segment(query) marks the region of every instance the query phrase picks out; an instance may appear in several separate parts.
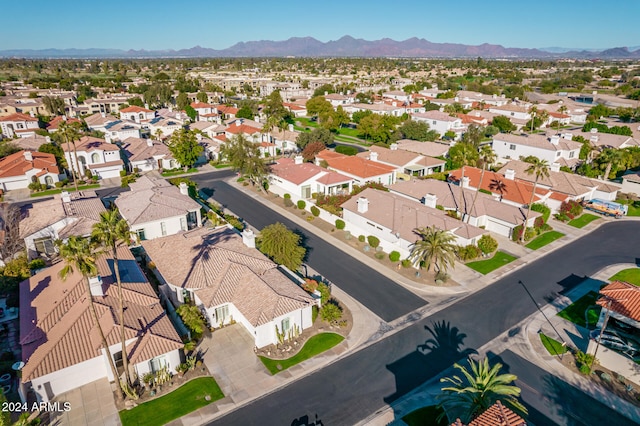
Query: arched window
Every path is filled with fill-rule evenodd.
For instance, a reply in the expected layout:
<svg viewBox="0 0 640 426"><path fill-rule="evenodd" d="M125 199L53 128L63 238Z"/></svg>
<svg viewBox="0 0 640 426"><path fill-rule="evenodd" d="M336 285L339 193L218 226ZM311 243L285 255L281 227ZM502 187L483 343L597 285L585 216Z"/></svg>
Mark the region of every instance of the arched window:
<svg viewBox="0 0 640 426"><path fill-rule="evenodd" d="M144 119L144 114L142 113L139 114L139 118L140 120Z"/></svg>
<svg viewBox="0 0 640 426"><path fill-rule="evenodd" d="M91 156L91 161L93 164L101 162L101 158L100 154L96 153L93 153Z"/></svg>
<svg viewBox="0 0 640 426"><path fill-rule="evenodd" d="M48 186L52 186L54 184L53 179L51 176L45 176L45 184Z"/></svg>

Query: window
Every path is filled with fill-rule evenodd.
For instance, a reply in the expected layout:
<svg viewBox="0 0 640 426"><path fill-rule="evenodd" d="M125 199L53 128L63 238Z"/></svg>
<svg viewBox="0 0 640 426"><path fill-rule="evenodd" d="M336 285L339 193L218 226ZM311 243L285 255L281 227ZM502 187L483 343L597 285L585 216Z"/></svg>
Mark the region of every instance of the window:
<svg viewBox="0 0 640 426"><path fill-rule="evenodd" d="M165 222L161 222L161 232L162 236L166 236L167 235L166 224Z"/></svg>
<svg viewBox="0 0 640 426"><path fill-rule="evenodd" d="M516 145L514 144L510 144L509 148L510 150L514 150L516 149Z"/></svg>
<svg viewBox="0 0 640 426"><path fill-rule="evenodd" d="M561 154L562 153L558 151L557 153L556 151L556 157L559 157Z"/></svg>
<svg viewBox="0 0 640 426"><path fill-rule="evenodd" d="M145 231L144 229L139 229L135 231L137 236L138 240L142 241L146 240Z"/></svg>
<svg viewBox="0 0 640 426"><path fill-rule="evenodd" d="M39 254L51 255L55 253L54 244L52 238L48 237L36 239L35 238L34 243L36 250Z"/></svg>
<svg viewBox="0 0 640 426"><path fill-rule="evenodd" d="M151 371L155 373L159 371L167 365L166 357L165 356L162 356L154 358L150 361L151 367Z"/></svg>
<svg viewBox="0 0 640 426"><path fill-rule="evenodd" d="M284 318L281 322L281 331L282 333L286 333L289 331L290 327L290 318L288 317L286 318Z"/></svg>
<svg viewBox="0 0 640 426"><path fill-rule="evenodd" d="M574 153L574 151L570 151L572 152L569 152L569 158L574 158L575 151Z"/></svg>
<svg viewBox="0 0 640 426"><path fill-rule="evenodd" d="M215 313L216 319L217 320L219 324L224 324L229 316L229 309L228 305L224 305L219 307L215 309Z"/></svg>
<svg viewBox="0 0 640 426"><path fill-rule="evenodd" d="M93 153L91 156L91 162L94 163L99 163L101 159L99 154L97 153Z"/></svg>

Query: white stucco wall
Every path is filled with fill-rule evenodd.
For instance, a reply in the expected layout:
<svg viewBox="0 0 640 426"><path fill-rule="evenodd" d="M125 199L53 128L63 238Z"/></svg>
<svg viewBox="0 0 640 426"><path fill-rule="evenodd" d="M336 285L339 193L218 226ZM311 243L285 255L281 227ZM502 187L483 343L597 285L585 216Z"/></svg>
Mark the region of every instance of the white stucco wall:
<svg viewBox="0 0 640 426"><path fill-rule="evenodd" d="M187 222L186 215L182 216L177 216L156 221L133 225L130 228L132 233L135 233L137 230L144 229L146 239L149 240L168 235L173 235L181 231L186 231ZM166 227L166 234L163 235L162 230L162 223L164 223ZM185 229L182 229L180 218L184 218Z"/></svg>
<svg viewBox="0 0 640 426"><path fill-rule="evenodd" d="M105 357L100 356L34 379L30 382L36 394L38 401L49 401L49 397L45 390L47 382L48 383L54 396L71 390L101 378L107 377L109 367Z"/></svg>
<svg viewBox="0 0 640 426"><path fill-rule="evenodd" d="M165 359L170 373L175 374L176 372L176 367L180 365L181 363L180 349L175 350L162 355ZM143 376L143 375L152 371L151 366L151 359L134 364L134 368L136 372L139 377Z"/></svg>

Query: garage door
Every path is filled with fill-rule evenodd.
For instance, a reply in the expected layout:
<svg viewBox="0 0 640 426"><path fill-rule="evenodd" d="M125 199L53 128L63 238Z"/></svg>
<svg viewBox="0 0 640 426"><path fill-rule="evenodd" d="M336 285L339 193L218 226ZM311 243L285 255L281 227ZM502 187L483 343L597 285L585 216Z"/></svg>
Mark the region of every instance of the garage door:
<svg viewBox="0 0 640 426"><path fill-rule="evenodd" d="M491 220L487 220L487 222L486 229L493 232L506 237L509 237L511 228L510 227L500 223Z"/></svg>

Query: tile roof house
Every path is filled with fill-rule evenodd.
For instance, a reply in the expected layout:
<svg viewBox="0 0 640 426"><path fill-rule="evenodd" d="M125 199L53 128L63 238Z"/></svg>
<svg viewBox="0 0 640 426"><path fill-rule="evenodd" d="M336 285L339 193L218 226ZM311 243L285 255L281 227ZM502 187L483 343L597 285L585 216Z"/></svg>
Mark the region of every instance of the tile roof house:
<svg viewBox="0 0 640 426"><path fill-rule="evenodd" d="M173 158L167 146L162 142L151 139L131 138L126 138L122 146L122 149L127 157L130 171L137 169L142 172L160 169L173 169L177 167L177 163Z"/></svg>
<svg viewBox="0 0 640 426"><path fill-rule="evenodd" d="M182 129L186 124L186 117L176 112L176 118L162 116L160 115L152 119L146 124L149 130L150 135L158 139L164 140L172 135L176 131Z"/></svg>
<svg viewBox="0 0 640 426"><path fill-rule="evenodd" d="M382 248L389 252L395 250L399 251L404 258L409 255L412 244L418 239L418 235L413 231L417 228L434 226L439 229L449 231L456 237L456 244L464 245L473 244L487 231L447 216L444 211L428 206L394 193L367 188L358 195L343 203L343 219L347 225L345 229L349 230L354 235L373 235L380 238Z"/></svg>
<svg viewBox="0 0 640 426"><path fill-rule="evenodd" d="M51 256L55 254L54 242L59 239L64 240L72 235L89 236L93 225L100 220L100 214L106 210L102 202L93 191L81 191L69 193L65 191L60 194L55 195L53 199L40 202L26 209L23 213L23 218L20 223L20 235L24 240L29 260L41 256Z"/></svg>
<svg viewBox="0 0 640 426"><path fill-rule="evenodd" d="M106 125L113 122L118 121L118 118L110 114L100 112L84 117L84 120L90 130L101 131L105 133Z"/></svg>
<svg viewBox="0 0 640 426"><path fill-rule="evenodd" d="M408 139L401 139L396 142L398 149L432 157L439 157L444 156L449 152L450 145L446 143L423 141L425 142Z"/></svg>
<svg viewBox="0 0 640 426"><path fill-rule="evenodd" d="M396 167L396 171L397 177L408 180L412 176L424 176L429 175L435 172L440 172L444 171L446 161L404 150L398 149L398 144L392 143L388 148L380 147L373 145L369 147L367 151L356 154L356 156L391 166Z"/></svg>
<svg viewBox="0 0 640 426"><path fill-rule="evenodd" d="M508 408L503 405L500 401L498 401L487 409L472 421L465 425L458 419L450 426L527 426L525 420Z"/></svg>
<svg viewBox="0 0 640 426"><path fill-rule="evenodd" d="M105 125L105 141L109 143L114 143L123 141L128 138L141 138L141 133L142 125L133 121L125 120L116 120L118 121L111 122Z"/></svg>
<svg viewBox="0 0 640 426"><path fill-rule="evenodd" d="M355 184L362 185L368 182L376 182L388 185L395 183L396 179L396 168L392 166L387 165L356 156L348 156L325 149L316 155L316 165L320 165L321 161L326 161L329 169L354 179Z"/></svg>
<svg viewBox="0 0 640 426"><path fill-rule="evenodd" d="M9 138L35 136L35 130L39 128L39 120L34 116L18 112L17 112L7 116L0 117L0 128L1 132L4 136Z"/></svg>
<svg viewBox="0 0 640 426"><path fill-rule="evenodd" d="M589 141L592 146L600 148L615 148L617 149L629 147L635 147L640 146L640 141L632 136L619 135L599 132L597 128L593 128L588 132L576 132L567 135L570 136L582 136L584 139Z"/></svg>
<svg viewBox="0 0 640 426"><path fill-rule="evenodd" d="M331 170L323 168L312 163L305 163L301 156L297 156L293 159L287 158L278 159L270 168L271 173L269 177L269 191L282 196L286 193L290 194L296 199L311 199L313 193L328 195L336 195L344 192L350 193L353 187L354 179Z"/></svg>
<svg viewBox="0 0 640 426"><path fill-rule="evenodd" d="M161 283L161 291L176 305L184 303L186 296L203 309L210 324L216 327L236 321L242 324L255 339L255 347L261 347L277 343L276 328L285 333L295 329L301 332L312 325L312 307L315 301L272 262L256 249L251 231L245 231L242 237L234 230L225 226L214 230L202 228L182 234L165 237L142 243L147 255L157 266L156 272Z"/></svg>
<svg viewBox="0 0 640 426"><path fill-rule="evenodd" d="M4 191L27 188L33 182L39 182L48 186L52 186L66 176L61 173L53 154L24 150L10 155L0 160L0 188Z"/></svg>
<svg viewBox="0 0 640 426"><path fill-rule="evenodd" d="M526 217L526 208L515 206L501 202L491 195L469 189L460 194L460 186L447 182L430 179L420 180L414 179L410 181L399 182L389 187L390 192L404 196L432 208L440 205L446 211L450 210L457 211L459 215L463 213L470 216L468 223L506 237L510 237L515 227L523 224ZM541 216L540 213L532 211L529 216L528 226L532 227L537 217ZM475 197L475 206L472 205Z"/></svg>
<svg viewBox="0 0 640 426"><path fill-rule="evenodd" d="M77 162L80 169L80 175L84 176L88 170L94 175L100 178L108 178L119 177L120 170L124 170L124 163L121 158L120 153L120 149L117 145L108 143L103 139L87 136L83 136L75 145L75 153L72 145L70 148L65 143L61 147L64 152L67 163L71 169L76 167L76 153L77 155Z"/></svg>
<svg viewBox="0 0 640 426"><path fill-rule="evenodd" d="M284 153L298 152L297 139L301 132L295 131L293 125L289 125L286 130L281 130L277 128L274 129L270 132L271 140L276 146L279 149Z"/></svg>
<svg viewBox="0 0 640 426"><path fill-rule="evenodd" d="M504 133L499 133L493 136L492 147L499 159L518 159L522 157L534 156L542 160L546 160L550 164L563 160L574 163L577 162L582 144L578 142L565 139L557 135L550 136L537 134L527 135L519 135Z"/></svg>
<svg viewBox="0 0 640 426"><path fill-rule="evenodd" d="M82 123L80 122L82 121L76 118L68 118L65 116L56 116L47 123L46 130L50 133L54 133L58 130L60 125L65 122L74 123L74 122L78 123Z"/></svg>
<svg viewBox="0 0 640 426"><path fill-rule="evenodd" d="M129 120L139 124L152 120L156 115L155 111L145 108L133 105L124 108L119 110L120 116L123 119Z"/></svg>
<svg viewBox="0 0 640 426"><path fill-rule="evenodd" d="M611 316L623 322L633 325L637 328L640 328L640 287L626 282L618 281L614 281L600 289L599 294L603 296L595 302L603 308L601 315L601 322L607 310Z"/></svg>
<svg viewBox="0 0 640 426"><path fill-rule="evenodd" d="M51 143L51 138L48 136L41 136L37 134L31 137L27 137L16 139L10 142L23 149L33 151L38 151L40 146L47 143Z"/></svg>
<svg viewBox="0 0 640 426"><path fill-rule="evenodd" d="M162 179L152 179L147 175L143 175L135 182L130 184L131 191L121 193L115 201L120 213L130 226L131 232L137 234L137 238L142 241L183 232L202 225L202 221L200 212L201 206L188 195L188 188L185 183L179 188Z"/></svg>
<svg viewBox="0 0 640 426"><path fill-rule="evenodd" d="M423 113L412 114L412 120L427 123L431 129L439 133L441 136L450 131L455 132L457 140L467 128L463 125L462 120L458 117L452 117L447 113L435 110L431 110Z"/></svg>
<svg viewBox="0 0 640 426"><path fill-rule="evenodd" d="M21 377L25 387L21 386L21 396L25 401L28 393L33 391L38 401L49 401L55 396L102 378L114 380L106 357L108 353L119 368L121 357L119 303L113 270L113 260L106 256L96 258L98 276L90 278L91 294L87 289L87 284L81 274L76 271L63 280L58 276L65 263L60 262L36 274L20 284L20 341L24 366ZM165 365L173 372L180 363L180 354L183 343L161 305L153 289L140 269L130 251L121 245L118 253L125 310L124 321L127 351L134 374L141 375ZM101 340L90 313L90 298L94 302L100 323L109 345L108 352L103 349Z"/></svg>

